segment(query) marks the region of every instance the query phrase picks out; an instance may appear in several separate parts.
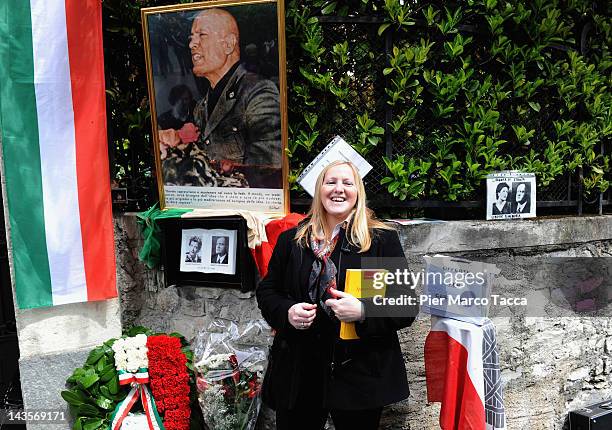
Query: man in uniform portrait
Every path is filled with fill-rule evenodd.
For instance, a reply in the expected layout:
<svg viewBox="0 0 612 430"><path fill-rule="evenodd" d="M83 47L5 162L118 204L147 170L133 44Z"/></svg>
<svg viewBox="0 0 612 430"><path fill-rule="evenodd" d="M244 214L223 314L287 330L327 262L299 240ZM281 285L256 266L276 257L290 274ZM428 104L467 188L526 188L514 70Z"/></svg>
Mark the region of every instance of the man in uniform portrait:
<svg viewBox="0 0 612 430"><path fill-rule="evenodd" d="M257 175L248 175L250 167L256 173L258 167L280 169L282 161L280 103L279 90L273 82L258 75L247 71L240 61L240 35L236 19L224 9L212 8L200 12L193 21L189 42L194 76L208 79L210 86L203 98L199 100L194 111L195 122L200 132L197 145L213 162L217 162L223 171L230 171L235 167L245 166L250 187L257 187Z"/></svg>

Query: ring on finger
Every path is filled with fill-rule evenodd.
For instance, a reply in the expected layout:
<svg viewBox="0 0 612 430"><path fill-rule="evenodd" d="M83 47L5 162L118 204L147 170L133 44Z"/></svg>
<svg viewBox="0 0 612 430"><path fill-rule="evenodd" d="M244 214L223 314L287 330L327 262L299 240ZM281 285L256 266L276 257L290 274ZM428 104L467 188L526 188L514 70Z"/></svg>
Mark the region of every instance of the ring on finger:
<svg viewBox="0 0 612 430"><path fill-rule="evenodd" d="M306 323L304 322L301 323L301 328L306 328Z"/></svg>

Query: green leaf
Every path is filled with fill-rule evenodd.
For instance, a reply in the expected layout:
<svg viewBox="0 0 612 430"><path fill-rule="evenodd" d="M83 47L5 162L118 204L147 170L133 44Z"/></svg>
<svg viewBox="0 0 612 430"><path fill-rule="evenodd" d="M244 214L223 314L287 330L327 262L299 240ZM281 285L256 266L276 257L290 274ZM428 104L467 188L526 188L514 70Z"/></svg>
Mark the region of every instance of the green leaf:
<svg viewBox="0 0 612 430"><path fill-rule="evenodd" d="M79 417L75 420L74 426L73 424L72 430L82 430L82 425L81 421L82 419L83 418Z"/></svg>
<svg viewBox="0 0 612 430"><path fill-rule="evenodd" d="M93 349L88 356L87 361L86 359L86 364L91 365L93 365L98 362L98 360L104 356L105 352L103 347L101 346L100 346Z"/></svg>
<svg viewBox="0 0 612 430"><path fill-rule="evenodd" d="M529 105L534 111L539 112L541 107L539 103L529 101L531 102L528 102Z"/></svg>
<svg viewBox="0 0 612 430"><path fill-rule="evenodd" d="M101 411L97 408L94 406L88 404L84 404L78 407L77 408L77 415L79 416L98 417L102 415Z"/></svg>
<svg viewBox="0 0 612 430"><path fill-rule="evenodd" d="M384 32L391 24L392 23L385 23L381 25L380 26L378 30L378 35L381 36Z"/></svg>
<svg viewBox="0 0 612 430"><path fill-rule="evenodd" d="M335 10L337 4L334 0L333 2L331 2L326 6L322 9L321 13L324 15L327 15L331 13Z"/></svg>
<svg viewBox="0 0 612 430"><path fill-rule="evenodd" d="M95 401L98 406L104 409L109 410L113 408L113 401L110 399L103 396L98 396Z"/></svg>
<svg viewBox="0 0 612 430"><path fill-rule="evenodd" d="M104 368L107 366L107 362L106 357L104 354L97 362L97 363L95 366L96 371L100 374L103 373Z"/></svg>
<svg viewBox="0 0 612 430"><path fill-rule="evenodd" d="M119 391L119 384L118 377L116 376L110 380L106 385L106 387L108 387L109 392L114 395L118 393Z"/></svg>
<svg viewBox="0 0 612 430"><path fill-rule="evenodd" d="M110 391L106 385L102 385L101 387L100 385L100 391L101 395L108 398L112 397Z"/></svg>
<svg viewBox="0 0 612 430"><path fill-rule="evenodd" d="M99 376L92 370L91 372L79 378L78 383L81 386L85 389L87 389L97 382L99 380Z"/></svg>
<svg viewBox="0 0 612 430"><path fill-rule="evenodd" d="M75 406L79 406L83 404L85 400L79 391L73 390L65 390L60 393L62 398L69 404Z"/></svg>
<svg viewBox="0 0 612 430"><path fill-rule="evenodd" d="M89 419L85 420L83 427L83 430L95 430L103 424L104 420L100 418L101 419Z"/></svg>
<svg viewBox="0 0 612 430"><path fill-rule="evenodd" d="M103 369L103 373L101 373L100 380L103 384L109 381L114 377L115 377L117 373L115 369L114 365L110 365Z"/></svg>

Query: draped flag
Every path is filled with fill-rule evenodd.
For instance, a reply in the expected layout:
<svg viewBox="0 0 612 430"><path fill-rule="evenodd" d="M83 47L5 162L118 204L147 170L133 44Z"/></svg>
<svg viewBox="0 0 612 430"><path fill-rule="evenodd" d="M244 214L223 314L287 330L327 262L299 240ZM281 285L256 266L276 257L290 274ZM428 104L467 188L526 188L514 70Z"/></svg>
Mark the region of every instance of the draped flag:
<svg viewBox="0 0 612 430"><path fill-rule="evenodd" d="M1 0L0 5L0 120L5 186L17 303L21 309L104 299L116 297L114 247L105 115L105 94L100 0Z"/></svg>
<svg viewBox="0 0 612 430"><path fill-rule="evenodd" d="M498 357L496 347L495 328L489 320L482 327L471 323L445 318L432 317L432 327L425 343L425 361L428 402L441 402L440 421L440 428L444 430L506 430L505 417Z"/></svg>

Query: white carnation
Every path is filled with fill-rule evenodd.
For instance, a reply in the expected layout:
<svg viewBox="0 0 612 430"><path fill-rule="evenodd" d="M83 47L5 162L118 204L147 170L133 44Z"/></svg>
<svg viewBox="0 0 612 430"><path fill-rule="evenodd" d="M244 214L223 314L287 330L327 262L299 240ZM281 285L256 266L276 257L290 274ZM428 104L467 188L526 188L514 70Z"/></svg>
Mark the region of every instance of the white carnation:
<svg viewBox="0 0 612 430"><path fill-rule="evenodd" d="M144 334L138 334L133 338L136 345L140 347L145 347L147 342L147 336Z"/></svg>
<svg viewBox="0 0 612 430"><path fill-rule="evenodd" d="M115 341L112 346L112 348L115 353L116 354L121 351L124 351L125 349L125 343L124 339L121 338L116 340Z"/></svg>

